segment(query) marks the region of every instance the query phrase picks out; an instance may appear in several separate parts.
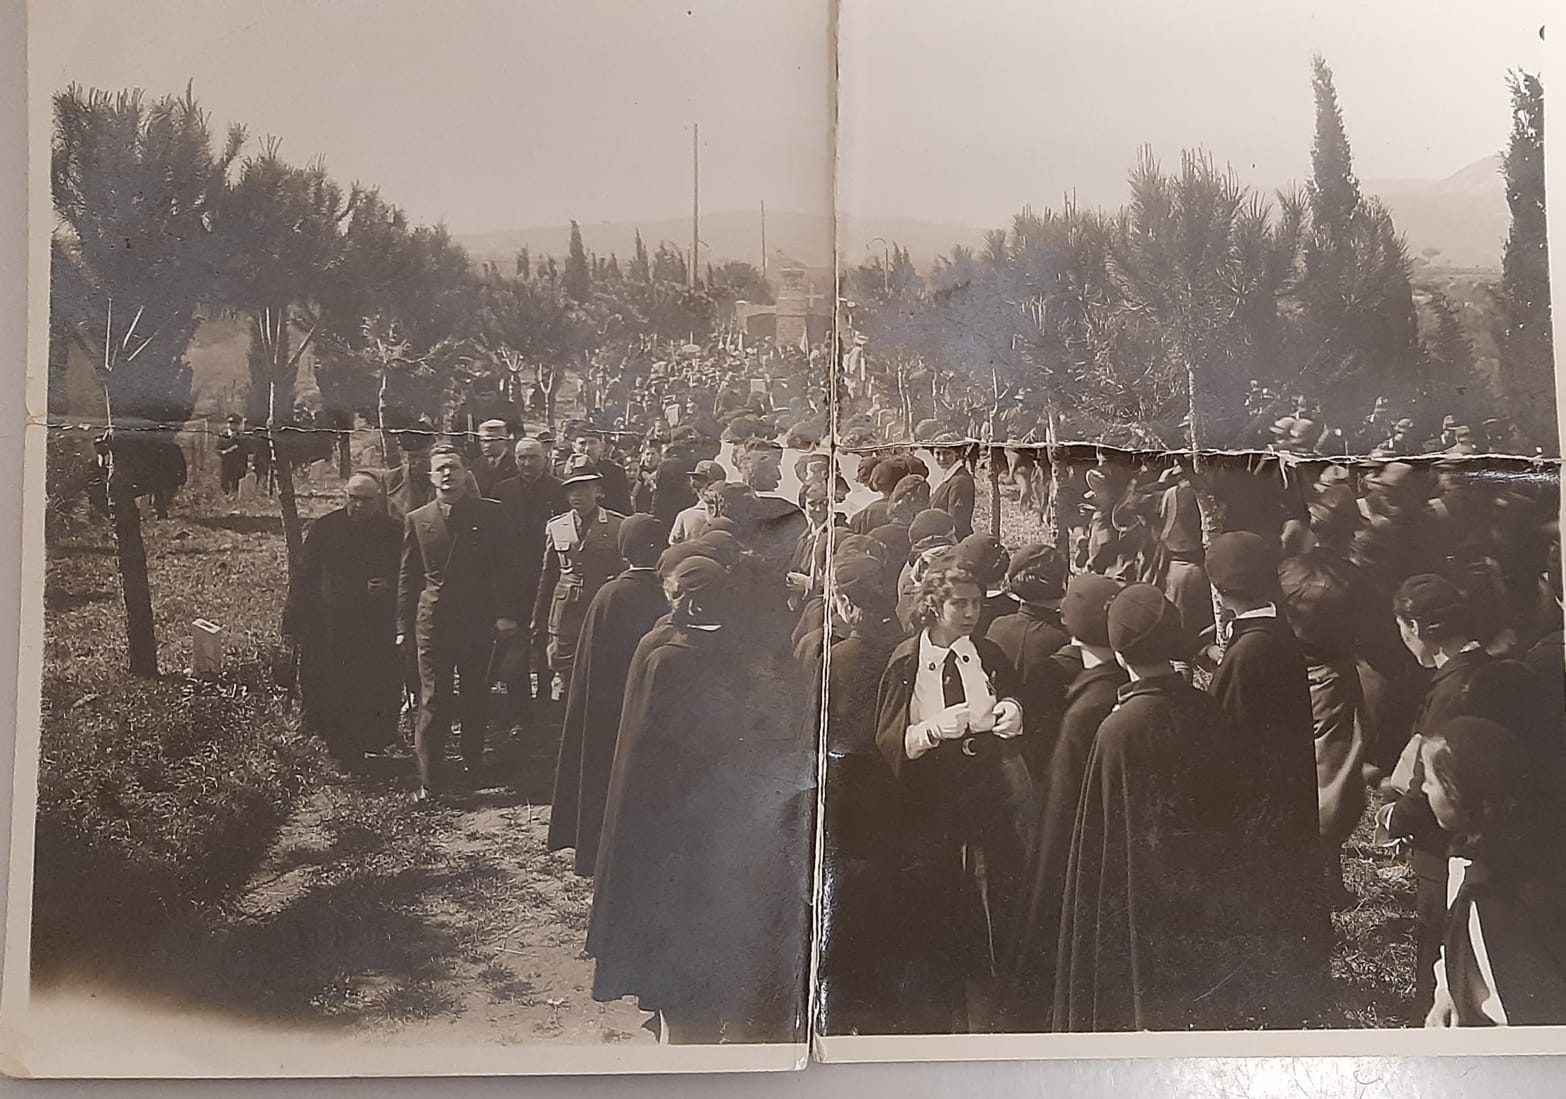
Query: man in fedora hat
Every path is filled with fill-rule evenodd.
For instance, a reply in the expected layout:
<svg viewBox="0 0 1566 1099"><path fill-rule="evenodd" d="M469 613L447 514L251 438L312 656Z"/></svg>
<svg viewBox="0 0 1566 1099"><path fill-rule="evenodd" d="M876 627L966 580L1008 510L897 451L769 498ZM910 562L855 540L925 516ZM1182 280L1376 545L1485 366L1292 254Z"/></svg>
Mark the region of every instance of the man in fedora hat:
<svg viewBox="0 0 1566 1099"><path fill-rule="evenodd" d="M586 453L575 454L567 463L561 486L569 509L547 522L542 573L535 610L535 622L547 622L549 665L561 678L563 693L568 691L578 637L589 605L600 588L625 567L617 542L624 515L601 506L602 480L600 470Z"/></svg>

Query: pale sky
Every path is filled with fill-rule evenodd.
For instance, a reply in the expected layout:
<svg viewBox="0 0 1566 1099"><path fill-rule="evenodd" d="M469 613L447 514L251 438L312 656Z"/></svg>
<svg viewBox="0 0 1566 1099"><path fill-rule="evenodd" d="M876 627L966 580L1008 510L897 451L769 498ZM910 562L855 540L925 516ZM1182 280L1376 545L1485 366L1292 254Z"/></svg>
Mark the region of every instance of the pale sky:
<svg viewBox="0 0 1566 1099"><path fill-rule="evenodd" d="M285 156L301 162L321 154L339 180L373 183L418 221L443 220L458 233L591 221L651 221L689 214L691 122L701 123L703 209L826 212L831 208L829 0L46 0L30 9L33 87L45 94L70 82L176 93L190 80L216 122L243 121L255 137L280 136ZM1070 191L1085 205L1119 205L1138 146L1148 141L1169 166L1184 147L1201 144L1250 184L1268 189L1307 177L1312 126L1310 55L1319 49L1333 66L1358 174L1365 179L1443 177L1502 147L1510 120L1504 77L1508 66L1541 67L1544 0L841 0L839 202L843 213L986 226L1005 224L1023 204L1055 205Z"/></svg>
<svg viewBox="0 0 1566 1099"><path fill-rule="evenodd" d="M1177 166L1182 148L1201 144L1249 184L1272 188L1308 177L1313 118L1310 57L1319 50L1332 66L1357 173L1362 179L1442 178L1503 147L1511 124L1505 71L1518 66L1540 71L1544 49L1537 32L1552 8L1549 0L894 0L842 0L840 204L845 213L906 217L979 226L1004 225L1022 205L1055 206L1071 190L1083 205L1119 206L1139 146L1150 141L1165 166Z"/></svg>
<svg viewBox="0 0 1566 1099"><path fill-rule="evenodd" d="M243 121L254 136L280 136L284 157L302 162L322 154L335 178L372 183L419 222L443 220L457 233L604 220L652 220L689 215L692 121L700 123L703 207L710 210L772 209L827 213L832 205L829 80L830 16L827 0L127 0L46 0L31 7L29 33L34 89L47 95L72 81L105 88L142 87L151 95L183 91L188 79L216 122Z"/></svg>

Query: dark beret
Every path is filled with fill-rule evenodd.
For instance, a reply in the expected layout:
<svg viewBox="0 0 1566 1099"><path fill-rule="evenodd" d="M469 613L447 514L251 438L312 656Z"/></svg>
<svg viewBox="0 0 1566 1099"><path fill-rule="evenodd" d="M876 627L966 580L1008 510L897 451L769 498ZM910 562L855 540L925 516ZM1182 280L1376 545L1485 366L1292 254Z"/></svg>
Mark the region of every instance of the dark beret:
<svg viewBox="0 0 1566 1099"><path fill-rule="evenodd" d="M953 542L955 537L955 524L953 519L946 511L938 509L925 509L915 516L908 530L911 546L915 550L925 549L942 542L949 543ZM921 544L929 540L928 546Z"/></svg>
<svg viewBox="0 0 1566 1099"><path fill-rule="evenodd" d="M980 584L987 586L995 584L1005 576L1010 563L1010 556L1000 542L990 535L974 533L957 544L958 556L973 573Z"/></svg>
<svg viewBox="0 0 1566 1099"><path fill-rule="evenodd" d="M689 558L705 555L705 549L694 542L683 542L672 546L662 552L657 563L657 571L660 577L669 577L678 565Z"/></svg>
<svg viewBox="0 0 1566 1099"><path fill-rule="evenodd" d="M1031 543L1023 546L1013 555L1007 573L1007 586L1014 595L1026 602L1039 602L1061 598L1067 576L1066 562L1053 547L1042 543Z"/></svg>
<svg viewBox="0 0 1566 1099"><path fill-rule="evenodd" d="M727 574L723 566L710 557L695 555L686 558L675 567L669 577L680 591L687 593L693 593L708 589L722 582Z"/></svg>
<svg viewBox="0 0 1566 1099"><path fill-rule="evenodd" d="M708 532L721 530L732 533L737 529L737 525L729 517L720 516L706 519L705 530Z"/></svg>
<svg viewBox="0 0 1566 1099"><path fill-rule="evenodd" d="M930 489L927 478L919 474L908 474L900 479L894 487L890 501L895 504L911 499L922 500L927 504L930 497Z"/></svg>
<svg viewBox="0 0 1566 1099"><path fill-rule="evenodd" d="M1087 644L1106 646L1110 644L1107 617L1110 604L1123 589L1123 584L1106 576L1090 573L1085 573L1070 578L1066 585L1060 608L1062 623L1071 636Z"/></svg>
<svg viewBox="0 0 1566 1099"><path fill-rule="evenodd" d="M837 539L834 549L834 559L840 561L856 555L868 555L883 561L887 551L885 545L869 535L850 534Z"/></svg>
<svg viewBox="0 0 1566 1099"><path fill-rule="evenodd" d="M739 542L731 532L719 530L709 530L693 541L695 545L702 548L706 554L726 567L730 567L740 559L742 549Z"/></svg>
<svg viewBox="0 0 1566 1099"><path fill-rule="evenodd" d="M1279 550L1266 539L1250 531L1236 531L1220 535L1211 542L1206 554L1205 565L1210 581L1219 591L1260 598L1276 592L1279 560Z"/></svg>
<svg viewBox="0 0 1566 1099"><path fill-rule="evenodd" d="M856 554L835 562L833 568L833 589L858 607L885 610L892 602L885 585L885 570L881 562L870 556Z"/></svg>
<svg viewBox="0 0 1566 1099"><path fill-rule="evenodd" d="M1110 646L1127 661L1147 663L1162 661L1184 660L1190 655L1192 644L1181 624L1178 611L1157 588L1146 584L1133 584L1120 591L1110 604L1108 612L1108 634Z"/></svg>
<svg viewBox="0 0 1566 1099"><path fill-rule="evenodd" d="M1394 596L1394 607L1398 615L1415 621L1428 630L1436 630L1446 633L1464 632L1471 628L1470 621L1471 611L1468 599L1458 587L1442 577L1432 574L1418 574L1404 581Z"/></svg>
<svg viewBox="0 0 1566 1099"><path fill-rule="evenodd" d="M667 532L662 522L654 516L642 512L627 517L621 522L618 538L618 546L621 556L629 561L647 561L655 559L668 540Z"/></svg>
<svg viewBox="0 0 1566 1099"><path fill-rule="evenodd" d="M869 472L869 487L879 493L891 493L906 474L901 462L894 458L887 458L879 461L872 466ZM860 472L863 473L863 465Z"/></svg>
<svg viewBox="0 0 1566 1099"><path fill-rule="evenodd" d="M886 548L887 560L904 561L908 556L911 548L908 527L897 524L886 524L875 528L869 532L869 537Z"/></svg>

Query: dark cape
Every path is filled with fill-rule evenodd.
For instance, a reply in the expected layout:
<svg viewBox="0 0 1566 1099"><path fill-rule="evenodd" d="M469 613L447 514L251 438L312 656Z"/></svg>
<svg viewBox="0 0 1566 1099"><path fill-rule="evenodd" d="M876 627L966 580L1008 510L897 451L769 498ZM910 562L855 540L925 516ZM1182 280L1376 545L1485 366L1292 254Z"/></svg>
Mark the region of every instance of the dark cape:
<svg viewBox="0 0 1566 1099"><path fill-rule="evenodd" d="M786 653L770 654L732 624L713 630L669 625L654 628L638 647L629 671L600 844L586 951L596 959L592 997L604 1002L635 994L643 1010L663 1012L675 1021L708 1021L734 1040L801 1041L805 1032L805 993L809 964L810 835L815 779L807 713L811 692Z"/></svg>
<svg viewBox="0 0 1566 1099"><path fill-rule="evenodd" d="M1209 690L1226 715L1236 761L1242 761L1248 780L1240 811L1245 837L1243 853L1257 893L1256 928L1271 931L1269 956L1263 963L1273 975L1275 1025L1300 1025L1321 1006L1314 999L1324 993L1332 933L1325 899L1316 782L1315 725L1306 658L1287 621L1276 617L1234 619L1232 635Z"/></svg>
<svg viewBox="0 0 1566 1099"><path fill-rule="evenodd" d="M1078 651L1072 647L1057 654L1054 662L1063 678L1076 668L1066 695L1057 739L1043 778L1039 820L1029 851L1017 921L1012 933L1013 954L1006 964L1006 985L1003 991L1003 1008L1008 1029L1025 1032L1048 1031L1054 995L1062 901L1074 827L1089 757L1099 726L1117 704L1119 689L1127 683L1126 671L1112 661L1084 669Z"/></svg>
<svg viewBox="0 0 1566 1099"><path fill-rule="evenodd" d="M575 848L575 871L585 877L593 874L629 669L639 642L669 609L655 571L649 570L631 570L608 582L594 597L584 620L564 715L548 835L548 850Z"/></svg>
<svg viewBox="0 0 1566 1099"><path fill-rule="evenodd" d="M990 624L984 635L1002 649L1019 674L1025 731L1021 746L1023 756L1036 780L1043 782L1059 731L1064 699L1070 680L1054 657L1069 639L1056 612L1041 606L1025 603L1014 613L1001 616Z"/></svg>
<svg viewBox="0 0 1566 1099"><path fill-rule="evenodd" d="M1132 682L1121 690L1118 706L1100 725L1088 763L1074 828L1063 896L1053 1024L1055 1031L1105 1031L1213 1029L1245 1025L1232 996L1243 989L1248 955L1239 900L1245 896L1228 865L1241 838L1234 822L1236 761L1224 716L1212 699L1173 675Z"/></svg>
<svg viewBox="0 0 1566 1099"><path fill-rule="evenodd" d="M891 770L876 750L876 692L891 650L903 639L896 620L863 625L831 648L826 699L827 752L821 876L823 896L831 900L822 906L817 1028L824 1034L885 1033L894 1024L897 952L887 949L887 931L896 919L897 878L895 813L896 793Z"/></svg>
<svg viewBox="0 0 1566 1099"><path fill-rule="evenodd" d="M403 535L399 524L383 514L355 522L340 508L315 519L304 541L298 569L291 584L283 618L283 631L297 638L299 646L299 685L304 721L338 755L347 759L384 747L394 739L400 706L399 687L402 673L395 646L397 589ZM366 586L372 577L386 580L385 592L371 595Z"/></svg>

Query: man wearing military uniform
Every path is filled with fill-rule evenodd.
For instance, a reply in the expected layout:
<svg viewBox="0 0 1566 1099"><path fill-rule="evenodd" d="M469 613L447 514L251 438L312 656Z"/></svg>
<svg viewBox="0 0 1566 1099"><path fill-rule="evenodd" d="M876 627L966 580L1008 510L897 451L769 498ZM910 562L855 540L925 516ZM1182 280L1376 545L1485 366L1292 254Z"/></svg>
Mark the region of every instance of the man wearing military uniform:
<svg viewBox="0 0 1566 1099"><path fill-rule="evenodd" d="M589 605L599 589L625 568L618 546L620 525L625 516L600 506L602 479L598 468L586 454L575 455L566 465L561 486L570 509L550 520L545 527L546 542L534 622L547 622L549 667L561 676L562 692L568 691L577 641Z"/></svg>

